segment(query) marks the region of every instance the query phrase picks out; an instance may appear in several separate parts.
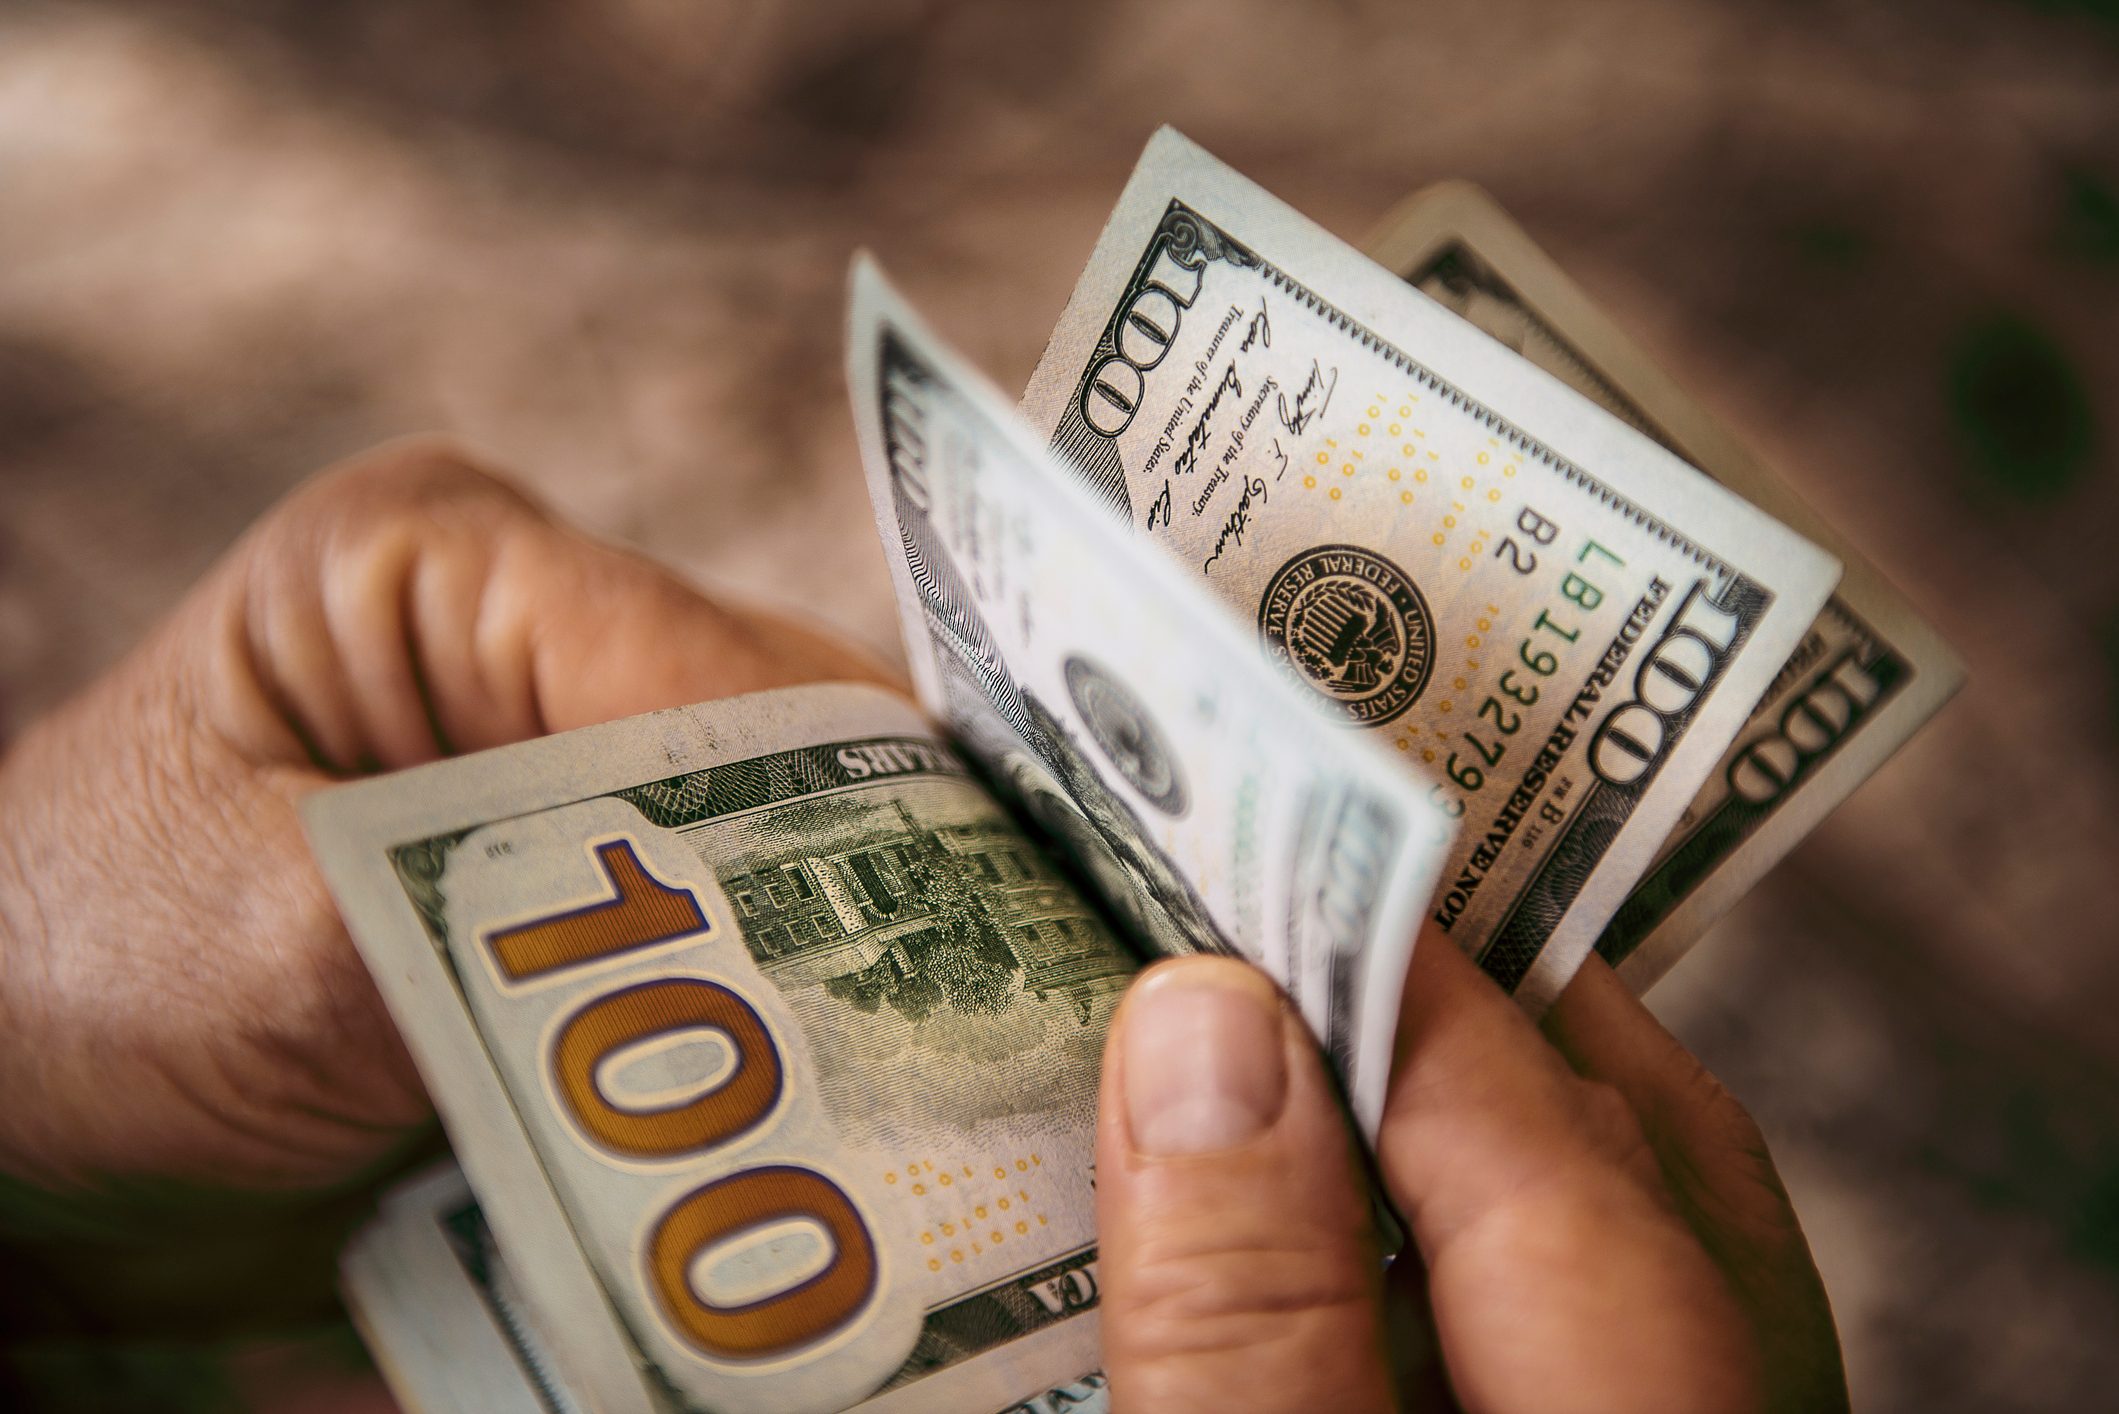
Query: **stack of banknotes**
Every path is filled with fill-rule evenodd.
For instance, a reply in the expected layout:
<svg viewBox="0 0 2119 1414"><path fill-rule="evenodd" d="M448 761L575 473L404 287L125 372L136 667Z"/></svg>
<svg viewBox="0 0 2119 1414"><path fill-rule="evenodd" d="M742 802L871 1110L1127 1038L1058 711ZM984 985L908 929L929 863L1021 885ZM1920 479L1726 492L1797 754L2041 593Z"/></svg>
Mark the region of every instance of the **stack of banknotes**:
<svg viewBox="0 0 2119 1414"><path fill-rule="evenodd" d="M1404 973L1416 937L1461 948L1535 1011L1596 951L1641 989L1944 702L1962 675L1949 651L1893 590L1642 354L1476 188L1444 184L1411 197L1364 254L1339 242L1172 131L1155 136L1114 211L1018 408L943 345L865 260L853 272L847 366L869 486L898 597L918 704L866 686L820 685L678 709L342 786L311 801L307 827L337 900L434 1097L457 1162L393 1193L343 1262L347 1303L408 1411L1068 1410L1102 1407L1091 1135L1103 1032L1131 974L1153 956L1204 950L1247 958L1270 973L1315 1032L1363 1132L1378 1123Z"/></svg>

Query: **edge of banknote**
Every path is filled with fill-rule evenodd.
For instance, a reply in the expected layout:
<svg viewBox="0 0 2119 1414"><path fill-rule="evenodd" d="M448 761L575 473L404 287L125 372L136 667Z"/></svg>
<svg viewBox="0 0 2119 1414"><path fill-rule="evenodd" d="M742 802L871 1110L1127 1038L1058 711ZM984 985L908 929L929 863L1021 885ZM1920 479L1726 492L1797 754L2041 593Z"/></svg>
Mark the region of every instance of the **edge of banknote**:
<svg viewBox="0 0 2119 1414"><path fill-rule="evenodd" d="M1367 337L1387 337L1435 373L1438 380L1577 466L1590 467L1608 490L1696 533L1717 526L1725 544L1706 547L1730 563L1773 564L1774 598L1757 623L1750 648L1732 663L1716 691L1749 706L1763 694L1825 602L1841 571L1837 559L1549 374L1483 335L1169 127L1156 132L1102 233L1022 402L1038 429L1059 427L1080 371L1051 355L1056 347L1090 347L1102 333L1172 195L1206 219L1236 225L1249 252L1280 270L1300 273L1302 284ZM1577 968L1733 737L1694 730L1678 743L1661 767L1669 778L1690 780L1694 787L1651 793L1627 820L1622 837L1639 842L1627 860L1605 850L1516 994L1533 1013L1544 1010Z"/></svg>
<svg viewBox="0 0 2119 1414"><path fill-rule="evenodd" d="M1040 507L1111 561L1231 662L1257 662L1261 670L1248 688L1294 731L1315 731L1317 756L1338 763L1337 775L1393 807L1405 827L1389 848L1390 868L1360 926L1376 943L1355 960L1362 975L1336 990L1354 1008L1354 1053L1339 1060L1352 1072L1347 1099L1358 1126L1372 1140L1380 1125L1406 969L1452 831L1399 767L1372 744L1340 732L1324 712L1267 670L1255 644L1231 615L1171 563L1100 509L1087 489L1040 441L1003 394L932 331L863 251L854 258L849 323L849 376L879 534L889 550L903 534L894 514L891 459L883 435L882 346L894 338L928 361L1002 441L1021 475L1033 478ZM939 715L944 697L918 591L903 553L890 553L890 562L908 654L923 702ZM1317 1015L1305 1015L1329 1051L1334 1049Z"/></svg>
<svg viewBox="0 0 2119 1414"><path fill-rule="evenodd" d="M394 1397L409 1414L579 1414L580 1407L559 1373L546 1367L542 1333L522 1329L521 1318L507 1309L495 1290L497 1261L466 1249L460 1219L478 1216L477 1204L458 1164L447 1161L394 1187L382 1197L377 1214L351 1238L340 1258L340 1290L351 1317Z"/></svg>
<svg viewBox="0 0 2119 1414"><path fill-rule="evenodd" d="M648 782L761 753L760 742L786 736L785 715L774 710L802 697L804 727L820 740L865 737L893 728L928 735L932 724L898 695L866 685L830 684L752 694L735 714L727 701L672 709L451 759L319 792L304 801L302 813L320 868L418 1069L484 1213L521 1283L524 1303L578 1393L601 1414L667 1414L681 1405L664 1393L592 1265L448 963L427 940L424 924L390 861L392 847L611 792L613 781ZM915 1385L879 1397L875 1409L919 1408L934 1392ZM1055 1379L1075 1370L1062 1360L1048 1374Z"/></svg>
<svg viewBox="0 0 2119 1414"><path fill-rule="evenodd" d="M515 1304L518 1281L505 1254L492 1243L479 1206L457 1163L445 1161L387 1191L374 1218L348 1243L341 1257L340 1288L358 1330L405 1414L588 1414L582 1401L550 1357L548 1337ZM1021 1398L997 1414L1107 1414L1109 1384L1101 1371L1092 1371Z"/></svg>
<svg viewBox="0 0 2119 1414"><path fill-rule="evenodd" d="M1453 244L1489 267L1526 309L1569 346L1564 351L1586 379L1639 412L1645 435L1658 438L1736 493L1841 558L1843 575L1824 612L1850 609L1911 661L1911 681L1898 687L1816 766L1807 768L1790 797L1618 960L1618 971L1635 991L1646 991L1678 960L1697 938L1896 751L1957 692L1966 677L1962 661L1895 588L1848 540L1664 370L1608 316L1484 189L1462 179L1439 182L1411 194L1385 216L1362 246L1380 265L1409 281Z"/></svg>

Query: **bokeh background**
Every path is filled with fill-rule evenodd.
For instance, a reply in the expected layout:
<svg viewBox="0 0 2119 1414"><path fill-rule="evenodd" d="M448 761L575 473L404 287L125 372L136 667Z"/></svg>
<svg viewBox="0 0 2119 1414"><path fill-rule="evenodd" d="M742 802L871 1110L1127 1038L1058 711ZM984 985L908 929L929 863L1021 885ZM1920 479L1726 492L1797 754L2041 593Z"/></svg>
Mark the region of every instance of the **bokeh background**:
<svg viewBox="0 0 2119 1414"><path fill-rule="evenodd" d="M844 269L855 245L873 247L923 307L1005 386L1021 386L1147 133L1168 120L1336 231L1358 241L1407 190L1450 175L1484 183L1605 306L1871 555L1951 638L1973 673L1962 697L1738 908L1652 998L1658 1010L1758 1113L1794 1191L1836 1305L1859 1409L1920 1411L2108 1408L2119 1372L2119 512L2119 7L2110 0L1820 0L1360 3L711 3L707 0L0 0L0 733L17 730L122 653L253 517L310 471L396 433L441 428L468 438L565 512L722 590L788 602L895 656L893 611L860 480L840 369ZM188 1358L18 1351L27 1389L115 1408L232 1407L293 1386L319 1411L354 1348L327 1336L211 1369Z"/></svg>

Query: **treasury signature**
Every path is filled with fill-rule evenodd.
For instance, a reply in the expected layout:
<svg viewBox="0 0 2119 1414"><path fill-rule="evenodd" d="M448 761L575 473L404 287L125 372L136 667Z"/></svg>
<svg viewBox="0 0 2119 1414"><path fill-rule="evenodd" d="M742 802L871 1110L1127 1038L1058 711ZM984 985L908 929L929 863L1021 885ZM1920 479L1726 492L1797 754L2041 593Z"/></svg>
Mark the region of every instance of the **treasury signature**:
<svg viewBox="0 0 2119 1414"><path fill-rule="evenodd" d="M1150 505L1145 528L1151 531L1157 527L1159 516L1161 525L1166 528L1172 524L1172 490L1170 478L1166 477L1161 492Z"/></svg>
<svg viewBox="0 0 2119 1414"><path fill-rule="evenodd" d="M1246 477L1241 497L1224 522L1216 541L1213 554L1203 563L1202 572L1209 571L1214 563L1232 546L1240 547L1252 520L1254 499L1262 506L1269 498L1267 485L1262 477Z"/></svg>
<svg viewBox="0 0 2119 1414"><path fill-rule="evenodd" d="M1173 473L1182 476L1198 468L1198 455L1206 448L1210 435L1210 424L1225 395L1232 393L1240 397L1243 391L1233 362L1225 371L1188 436L1186 444L1173 463Z"/></svg>
<svg viewBox="0 0 2119 1414"><path fill-rule="evenodd" d="M1277 412L1283 424L1290 433L1299 435L1327 408L1338 379L1338 369L1323 370L1314 358L1308 378L1291 403L1283 392L1277 399Z"/></svg>

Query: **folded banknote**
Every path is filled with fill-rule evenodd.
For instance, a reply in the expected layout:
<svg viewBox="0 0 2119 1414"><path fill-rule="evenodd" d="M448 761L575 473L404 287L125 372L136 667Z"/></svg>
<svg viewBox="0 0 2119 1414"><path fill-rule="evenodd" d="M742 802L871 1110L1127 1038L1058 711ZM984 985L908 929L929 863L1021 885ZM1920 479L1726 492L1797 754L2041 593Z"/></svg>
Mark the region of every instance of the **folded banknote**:
<svg viewBox="0 0 2119 1414"><path fill-rule="evenodd" d="M1433 275L1376 265L1168 130L1153 139L1085 271L1019 410L944 344L864 259L852 278L847 373L869 487L900 610L917 699L832 683L680 708L333 788L305 811L325 875L433 1096L458 1163L395 1193L344 1259L346 1297L400 1400L413 1410L1053 1410L1103 1407L1092 1155L1096 1078L1111 1009L1144 961L1202 950L1246 959L1270 973L1317 1037L1360 1132L1379 1124L1407 961L1421 931L1465 950L1533 1010L1548 1004L1592 949L1626 927L1690 838L1768 703L1800 701L1846 669L1812 648L1846 554L1787 501L1728 470L1721 446L1673 438L1548 359L1506 347L1429 296ZM1724 847L1642 934L1686 938L1776 853ZM1804 784L1801 806L1747 837L1792 838L1845 790ZM1870 767L1916 720L1903 713L1857 757ZM1744 758L1769 775L1787 764L1770 744Z"/></svg>

